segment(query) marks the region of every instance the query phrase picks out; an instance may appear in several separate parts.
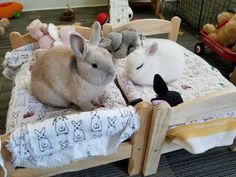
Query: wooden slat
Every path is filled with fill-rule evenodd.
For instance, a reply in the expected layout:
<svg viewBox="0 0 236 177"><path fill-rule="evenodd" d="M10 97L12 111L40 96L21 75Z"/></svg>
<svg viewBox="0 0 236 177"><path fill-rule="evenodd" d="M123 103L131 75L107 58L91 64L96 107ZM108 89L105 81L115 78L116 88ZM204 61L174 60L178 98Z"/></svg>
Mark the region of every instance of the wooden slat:
<svg viewBox="0 0 236 177"><path fill-rule="evenodd" d="M181 21L179 17L176 16L172 18L171 21L160 19L142 19L131 21L125 24L116 26L111 26L111 24L104 24L103 29L103 31L105 36L112 31L117 32L127 29L130 27L132 27L136 29L138 33L145 35L145 36L157 34L163 34L168 33L169 35L169 39L175 41L176 41L179 30L180 23Z"/></svg>
<svg viewBox="0 0 236 177"><path fill-rule="evenodd" d="M171 142L171 140L166 139L163 145L161 150L161 154L165 154L166 153L171 152L182 149L183 148Z"/></svg>
<svg viewBox="0 0 236 177"><path fill-rule="evenodd" d="M143 172L144 176L155 174L157 171L160 158L161 154L162 145L164 144L166 135L168 128L169 122L171 115L171 108L169 104L165 102L164 102L159 105L155 106L154 105L150 128L148 140L143 169Z"/></svg>
<svg viewBox="0 0 236 177"><path fill-rule="evenodd" d="M232 89L227 89L214 94L212 94L188 101L177 106L172 108L173 110L173 116L172 116L170 121L170 125L176 124L197 119L203 116L208 114L226 111L234 110L236 107L236 88L230 88Z"/></svg>
<svg viewBox="0 0 236 177"><path fill-rule="evenodd" d="M67 172L73 171L77 171L97 166L109 163L120 160L129 158L131 157L132 145L128 142L123 143L118 147L117 152L108 156L105 156L93 157L78 161L75 161L67 165L61 166L63 167L49 168L38 169L24 168L14 169L10 161L11 156L9 152L5 147L6 142L5 141L2 145L2 155L4 158L4 164L8 171L8 177L42 177L51 176L62 173Z"/></svg>
<svg viewBox="0 0 236 177"><path fill-rule="evenodd" d="M142 103L138 103L135 107L140 117L140 127L138 131L134 134L131 140L132 146L132 153L131 157L129 161L128 169L129 175L133 175L140 174L142 170L145 154L147 141L149 132L149 128L152 114L152 106L150 103L146 102L140 102Z"/></svg>
<svg viewBox="0 0 236 177"><path fill-rule="evenodd" d="M23 35L18 32L14 32L16 31L12 32L11 32L9 36L10 42L13 49L20 47L25 45L36 41L36 40L31 37L28 33L24 34ZM90 35L92 31L92 29L88 27L78 26L80 25L74 25L77 32L79 32L85 39L89 40ZM63 26L58 26L58 28L62 27Z"/></svg>
<svg viewBox="0 0 236 177"><path fill-rule="evenodd" d="M13 49L20 47L25 45L36 41L36 40L31 37L28 33L23 35L22 35L18 32L11 32L9 36L10 42Z"/></svg>

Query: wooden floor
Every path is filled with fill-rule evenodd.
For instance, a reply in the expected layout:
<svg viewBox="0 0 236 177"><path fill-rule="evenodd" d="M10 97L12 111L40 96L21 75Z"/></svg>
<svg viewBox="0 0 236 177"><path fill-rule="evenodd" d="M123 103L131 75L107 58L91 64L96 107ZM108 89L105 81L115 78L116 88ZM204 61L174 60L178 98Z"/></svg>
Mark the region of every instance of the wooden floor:
<svg viewBox="0 0 236 177"><path fill-rule="evenodd" d="M61 14L64 10L50 10L52 11L46 10L48 11L40 11L24 12L22 16L18 19L11 19L10 22L11 23L4 36L0 36L0 63L2 63L6 52L12 50L10 45L8 36L11 31L18 31L24 33L26 32L26 26L33 20L39 18L42 22L49 23L54 23L55 25L66 24L72 24L73 22L62 22L59 20ZM12 82L8 80L2 75L0 75L0 134L3 134L5 131L5 127L8 105L11 93L11 88ZM77 21L81 22L83 26L89 26L95 21L96 17L99 12L106 12L108 11L107 7L98 7L94 8L85 8L75 9L76 13L76 19L74 22ZM181 30L184 34L178 38L178 43L187 48L193 51L194 46L198 41L198 31L192 28L186 23L182 22L181 26ZM211 51L207 50L205 55L202 57L211 64L220 70L225 77L229 76L228 75L233 69L230 63L223 61L218 57ZM134 18L156 18L152 10L148 7L136 7L138 8L133 8L134 12ZM167 19L170 19L174 14L167 11L165 15ZM0 71L2 74L2 65L0 65Z"/></svg>

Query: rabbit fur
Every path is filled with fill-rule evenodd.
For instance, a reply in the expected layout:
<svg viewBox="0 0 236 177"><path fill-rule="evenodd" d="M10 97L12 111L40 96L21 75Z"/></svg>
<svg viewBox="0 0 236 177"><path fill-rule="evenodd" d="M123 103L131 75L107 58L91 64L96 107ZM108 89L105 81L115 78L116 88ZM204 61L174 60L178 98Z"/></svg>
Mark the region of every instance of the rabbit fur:
<svg viewBox="0 0 236 177"><path fill-rule="evenodd" d="M75 32L70 35L70 48L65 46L58 46L51 49L46 52L38 58L32 70L31 85L32 94L42 102L51 106L60 107L67 107L72 103L78 106L81 110L86 111L92 110L96 108L95 104L98 100L98 99L104 92L105 87L114 79L115 73L115 69L111 55L107 50L97 46L100 39L100 35L101 27L99 23L95 22L92 27L92 35L91 39L97 40L99 41L91 41L91 44L87 43L85 39Z"/></svg>
<svg viewBox="0 0 236 177"><path fill-rule="evenodd" d="M145 45L145 47L140 47L128 55L127 60L126 69L125 69L127 77L131 80L136 84L141 85L153 85L153 82L155 74L159 74L167 83L177 79L181 76L184 70L185 63L183 50L181 48L178 44L172 41L165 39L157 39L150 45Z"/></svg>

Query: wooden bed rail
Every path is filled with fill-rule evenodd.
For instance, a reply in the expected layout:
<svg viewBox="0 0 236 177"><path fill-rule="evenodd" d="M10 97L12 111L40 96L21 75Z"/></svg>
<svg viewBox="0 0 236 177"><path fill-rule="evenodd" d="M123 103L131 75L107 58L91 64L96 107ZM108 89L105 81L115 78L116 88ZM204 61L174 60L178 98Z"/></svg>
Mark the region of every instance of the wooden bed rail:
<svg viewBox="0 0 236 177"><path fill-rule="evenodd" d="M33 42L36 42L36 40L31 37L28 33L24 34L23 35L18 32L11 32L9 35L10 42L13 49L23 46L27 44L29 44ZM72 25L75 26L76 31L78 32L84 37L89 40L89 39L91 32L91 28L87 27L85 27L77 25ZM58 28L62 27L63 26L58 26Z"/></svg>
<svg viewBox="0 0 236 177"><path fill-rule="evenodd" d="M233 88L227 89L223 91L222 91L205 96L183 103L173 108L173 115L170 120L170 125L175 124L179 124L177 123L184 122L194 120L205 115L209 115L210 114L219 112L230 111L229 109L231 109L236 108L236 87ZM222 105L222 101L223 99L223 103Z"/></svg>
<svg viewBox="0 0 236 177"><path fill-rule="evenodd" d="M130 28L128 27L132 27L136 29L138 33L142 34L146 36L150 35L163 34L167 33L168 34L168 39L172 40L173 41L177 41L181 20L179 17L175 16L176 17L172 17L171 21L160 19L140 19L128 22L129 23L121 25L115 26L110 25L112 24L107 23L103 25L103 35L105 36L109 33L113 31L114 32L118 32Z"/></svg>
<svg viewBox="0 0 236 177"><path fill-rule="evenodd" d="M139 174L142 172L143 163L145 155L146 146L149 129L152 113L152 104L145 102L139 102L135 107L136 110L140 117L140 127L138 131L132 136L131 141L122 143L119 146L116 153L106 156L91 157L78 161L74 161L69 164L60 167L39 169L25 168L19 168L15 169L12 165L11 160L11 153L7 150L6 145L9 139L10 134L6 134L1 136L1 143L2 147L1 152L4 162L5 167L8 173L8 177L42 177L51 176L62 173L66 172L77 171L84 169L101 165L125 159L129 159L128 172L130 175L134 175ZM3 176L3 170L0 166L0 176Z"/></svg>
<svg viewBox="0 0 236 177"><path fill-rule="evenodd" d="M103 35L105 36L109 33L113 31L120 31L128 28L132 26L133 27L140 33L144 35L162 34L167 33L170 40L175 41L177 40L179 30L181 21L182 20L178 17L176 16L171 19L171 21L160 19L142 19L136 20L129 22L126 24L118 26L112 26L111 24L107 23L103 25ZM9 36L10 42L13 49L17 48L36 41L36 40L31 37L28 33L24 34L20 34L19 32L11 32ZM91 28L89 27L85 27L78 25L76 23L72 26L75 26L77 32L78 32L84 37L89 40L89 39L91 32ZM59 28L63 26L58 26L58 28Z"/></svg>

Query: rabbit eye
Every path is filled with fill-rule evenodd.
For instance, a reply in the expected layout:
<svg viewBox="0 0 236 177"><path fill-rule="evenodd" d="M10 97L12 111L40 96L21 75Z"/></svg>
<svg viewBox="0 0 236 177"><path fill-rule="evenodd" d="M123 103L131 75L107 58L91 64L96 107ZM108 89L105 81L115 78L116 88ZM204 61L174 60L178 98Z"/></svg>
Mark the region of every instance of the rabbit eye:
<svg viewBox="0 0 236 177"><path fill-rule="evenodd" d="M144 63L142 64L136 68L136 70L141 69L139 68L143 67Z"/></svg>
<svg viewBox="0 0 236 177"><path fill-rule="evenodd" d="M94 68L98 68L98 65L95 63L93 63L92 66Z"/></svg>

